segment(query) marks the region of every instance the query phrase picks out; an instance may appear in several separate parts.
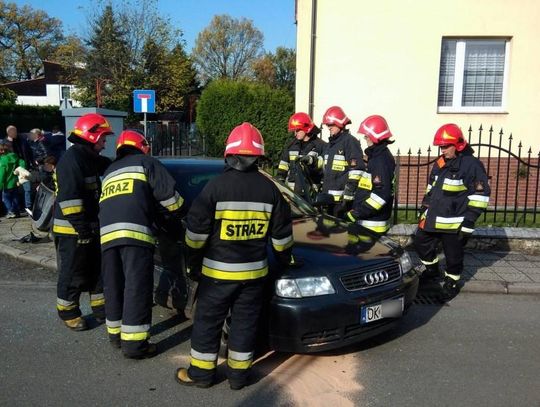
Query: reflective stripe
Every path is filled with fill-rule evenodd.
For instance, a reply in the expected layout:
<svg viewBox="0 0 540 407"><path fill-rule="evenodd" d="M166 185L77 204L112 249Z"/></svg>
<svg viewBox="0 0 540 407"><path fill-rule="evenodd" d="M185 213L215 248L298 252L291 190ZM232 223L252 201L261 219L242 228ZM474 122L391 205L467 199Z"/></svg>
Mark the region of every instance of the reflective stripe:
<svg viewBox="0 0 540 407"><path fill-rule="evenodd" d="M334 201L339 201L341 197L342 196L344 191L342 190L328 190L328 194L332 195L334 197Z"/></svg>
<svg viewBox="0 0 540 407"><path fill-rule="evenodd" d="M69 221L55 218L53 221L53 232L56 233L66 234L73 235L78 235L78 234Z"/></svg>
<svg viewBox="0 0 540 407"><path fill-rule="evenodd" d="M258 261L243 263L227 263L214 260L205 257L203 260L203 265L211 268L226 271L243 271L260 269L267 266L267 261L266 259Z"/></svg>
<svg viewBox="0 0 540 407"><path fill-rule="evenodd" d="M228 358L227 363L229 367L233 369L244 370L249 369L252 365L253 361L252 360L240 361L235 360L230 358Z"/></svg>
<svg viewBox="0 0 540 407"><path fill-rule="evenodd" d="M84 211L83 203L83 199L75 199L71 200L68 200L59 202L59 205L64 216L72 214L80 213Z"/></svg>
<svg viewBox="0 0 540 407"><path fill-rule="evenodd" d="M101 243L106 243L112 240L123 238L130 238L154 244L155 242L151 229L145 226L132 223L122 222L100 227Z"/></svg>
<svg viewBox="0 0 540 407"><path fill-rule="evenodd" d="M288 236L288 237L280 239L276 239L272 238L272 242L273 246L276 250L280 252L285 250L292 246L294 242L293 240L293 236L292 235Z"/></svg>
<svg viewBox="0 0 540 407"><path fill-rule="evenodd" d="M115 321L111 321L107 319L106 320L106 324L108 327L115 328L120 328L122 324L122 321L120 320Z"/></svg>
<svg viewBox="0 0 540 407"><path fill-rule="evenodd" d="M219 354L215 353L205 353L199 352L192 348L191 347L190 354L191 356L204 361L213 361L217 360Z"/></svg>
<svg viewBox="0 0 540 407"><path fill-rule="evenodd" d="M246 210L238 211L232 210L216 210L215 215L215 219L244 220L263 220L268 221L271 217L271 212L254 211Z"/></svg>
<svg viewBox="0 0 540 407"><path fill-rule="evenodd" d="M128 166L130 167L125 167L114 171L110 173L103 179L103 183L107 182L113 178L123 174L130 173L146 174L145 168L142 166ZM144 178L145 182L146 180L146 176Z"/></svg>
<svg viewBox="0 0 540 407"><path fill-rule="evenodd" d="M121 340L126 341L142 341L146 340L151 337L149 332L128 333L121 331L120 336L121 334Z"/></svg>
<svg viewBox="0 0 540 407"><path fill-rule="evenodd" d="M359 180L358 186L362 189L371 190L372 188L371 174L365 171L361 171L361 176Z"/></svg>
<svg viewBox="0 0 540 407"><path fill-rule="evenodd" d="M356 218L355 217L351 211L348 211L346 215L348 219L352 222L356 222Z"/></svg>
<svg viewBox="0 0 540 407"><path fill-rule="evenodd" d="M354 244L360 242L365 242L369 243L373 240L370 236L366 235L357 235L349 234L348 237L348 243L350 244Z"/></svg>
<svg viewBox="0 0 540 407"><path fill-rule="evenodd" d="M281 160L278 166L279 171L280 170L287 171L289 170L289 165L287 161Z"/></svg>
<svg viewBox="0 0 540 407"><path fill-rule="evenodd" d="M289 189L294 190L295 182L287 182L287 187L288 185Z"/></svg>
<svg viewBox="0 0 540 407"><path fill-rule="evenodd" d="M289 151L289 160L292 161L296 161L299 155L299 152L297 151Z"/></svg>
<svg viewBox="0 0 540 407"><path fill-rule="evenodd" d="M427 193L434 187L430 184L428 184L426 188L426 193Z"/></svg>
<svg viewBox="0 0 540 407"><path fill-rule="evenodd" d="M350 170L348 174L348 179L359 180L363 171L359 170Z"/></svg>
<svg viewBox="0 0 540 407"><path fill-rule="evenodd" d="M121 328L119 327L115 327L107 326L107 330L108 334L112 335L116 335L121 334Z"/></svg>
<svg viewBox="0 0 540 407"><path fill-rule="evenodd" d="M201 369L207 370L211 370L215 369L217 364L216 361L205 361L197 359L193 357L191 357L190 364Z"/></svg>
<svg viewBox="0 0 540 407"><path fill-rule="evenodd" d="M322 169L324 165L325 162L323 157L319 156L317 159L317 169Z"/></svg>
<svg viewBox="0 0 540 407"><path fill-rule="evenodd" d="M449 217L449 218L437 216L436 218L435 227L437 229L449 230L458 229L462 222L464 218L465 217Z"/></svg>
<svg viewBox="0 0 540 407"><path fill-rule="evenodd" d="M336 161L345 161L345 156L343 155L339 155L337 154L333 156L334 163Z"/></svg>
<svg viewBox="0 0 540 407"><path fill-rule="evenodd" d="M78 307L78 303L72 301L68 301L58 298L57 299L57 310L62 311L68 311L74 309Z"/></svg>
<svg viewBox="0 0 540 407"><path fill-rule="evenodd" d="M193 232L188 229L186 229L186 233L185 238L186 244L190 247L196 249L203 247L206 241L209 236L209 234L198 234Z"/></svg>
<svg viewBox="0 0 540 407"><path fill-rule="evenodd" d="M91 307L96 307L103 306L105 303L105 299L103 294L91 294L90 297L90 303Z"/></svg>
<svg viewBox="0 0 540 407"><path fill-rule="evenodd" d="M475 229L474 228L470 228L464 227L462 225L461 230L466 233L471 233L471 234L473 233Z"/></svg>
<svg viewBox="0 0 540 407"><path fill-rule="evenodd" d="M378 210L382 208L386 203L386 201L382 198L374 193L371 193L369 198L366 201L367 204Z"/></svg>
<svg viewBox="0 0 540 407"><path fill-rule="evenodd" d="M217 362L217 357L218 357L217 353L202 353L197 351L192 348L190 352L191 358L191 365L207 370L212 370L216 368Z"/></svg>
<svg viewBox="0 0 540 407"><path fill-rule="evenodd" d="M459 192L467 190L467 187L463 184L463 180L462 179L456 180L445 178L443 182L442 189L442 190L446 191L455 192Z"/></svg>
<svg viewBox="0 0 540 407"><path fill-rule="evenodd" d="M232 210L245 211L250 211L272 212L273 205L269 203L257 202L252 202L230 201L216 202L216 211Z"/></svg>
<svg viewBox="0 0 540 407"><path fill-rule="evenodd" d="M104 294L100 293L98 294L90 294L90 298L91 300L95 300L104 299Z"/></svg>
<svg viewBox="0 0 540 407"><path fill-rule="evenodd" d="M232 280L236 281L241 280L252 280L264 277L268 274L268 267L256 270L244 271L228 272L210 268L203 265L202 270L202 274L209 277L221 280Z"/></svg>
<svg viewBox="0 0 540 407"><path fill-rule="evenodd" d="M469 195L468 197L469 201L468 206L476 207L484 209L487 208L489 201L489 196L479 195Z"/></svg>
<svg viewBox="0 0 540 407"><path fill-rule="evenodd" d="M229 349L228 352L228 357L238 361L242 361L249 360L253 359L254 353L255 352L239 352Z"/></svg>
<svg viewBox="0 0 540 407"><path fill-rule="evenodd" d="M439 258L437 257L432 261L428 261L420 259L423 264L426 265L430 265L437 264L439 262Z"/></svg>
<svg viewBox="0 0 540 407"><path fill-rule="evenodd" d="M166 200L160 201L160 204L168 210L171 211L178 210L183 204L184 200L175 190L175 192L174 196Z"/></svg>
<svg viewBox="0 0 540 407"><path fill-rule="evenodd" d="M369 229L378 233L384 233L389 230L390 226L389 220L385 221L376 221L362 220L358 223L363 226Z"/></svg>
<svg viewBox="0 0 540 407"><path fill-rule="evenodd" d="M456 275L448 273L445 270L445 277L448 277L455 281L459 281L460 277L460 275Z"/></svg>
<svg viewBox="0 0 540 407"><path fill-rule="evenodd" d="M149 324L144 324L140 325L121 325L122 331L128 333L135 333L139 332L148 331L149 330L151 325Z"/></svg>

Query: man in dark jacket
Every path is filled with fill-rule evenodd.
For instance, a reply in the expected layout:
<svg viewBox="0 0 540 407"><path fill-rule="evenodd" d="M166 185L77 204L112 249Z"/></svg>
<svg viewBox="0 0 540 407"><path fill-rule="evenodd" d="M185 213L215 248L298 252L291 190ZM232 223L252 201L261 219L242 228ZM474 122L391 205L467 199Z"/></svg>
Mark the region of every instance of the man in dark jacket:
<svg viewBox="0 0 540 407"><path fill-rule="evenodd" d="M58 265L57 304L58 314L68 328L79 332L88 328L86 320L82 318L79 304L81 292L90 291L90 303L95 319L100 323L105 322L104 300L101 276L101 256L99 238L99 226L98 215L101 190L101 177L110 162L108 158L98 155L105 147L105 137L113 133L112 129L106 119L98 114L91 113L80 117L76 122L68 140L74 144L66 152L56 167L57 190L53 226L53 232Z"/></svg>
<svg viewBox="0 0 540 407"><path fill-rule="evenodd" d="M180 384L201 387L210 387L215 379L222 327L227 314L231 309L231 322L228 345L227 375L231 389L240 389L246 385L253 360L257 325L263 302L266 277L268 273L267 242L270 236L276 258L284 265L290 264L293 241L290 208L274 183L258 171L257 159L264 155L264 141L259 131L249 123L243 123L232 130L227 140L225 154L227 166L224 173L208 182L201 194L196 198L187 216L186 243L189 249L188 260L188 275L192 278L200 278L198 300L191 339L191 362L189 368L178 368L175 378Z"/></svg>
<svg viewBox="0 0 540 407"><path fill-rule="evenodd" d="M473 151L464 138L461 130L456 124L445 124L436 131L433 144L440 147L442 154L432 168L426 193L423 199L417 232L414 241L415 247L422 262L427 267L421 279L439 279L439 273L437 249L441 241L446 259L446 268L443 281L443 294L446 299L452 299L460 290L460 279L463 269L464 247L468 239L473 232L475 222L488 206L490 191L487 174L481 161L473 156Z"/></svg>

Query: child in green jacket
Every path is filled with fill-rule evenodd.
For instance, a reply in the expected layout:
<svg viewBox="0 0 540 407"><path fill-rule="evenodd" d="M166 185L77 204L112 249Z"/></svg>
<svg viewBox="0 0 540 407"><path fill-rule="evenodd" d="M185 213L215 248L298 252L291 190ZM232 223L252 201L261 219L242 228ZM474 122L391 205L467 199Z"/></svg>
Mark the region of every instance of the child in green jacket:
<svg viewBox="0 0 540 407"><path fill-rule="evenodd" d="M11 143L8 141L0 140L0 189L2 192L2 199L8 213L7 213L6 218L14 218L19 217L19 210L18 185L18 177L13 173L18 166L25 168L25 161L21 159L11 150Z"/></svg>

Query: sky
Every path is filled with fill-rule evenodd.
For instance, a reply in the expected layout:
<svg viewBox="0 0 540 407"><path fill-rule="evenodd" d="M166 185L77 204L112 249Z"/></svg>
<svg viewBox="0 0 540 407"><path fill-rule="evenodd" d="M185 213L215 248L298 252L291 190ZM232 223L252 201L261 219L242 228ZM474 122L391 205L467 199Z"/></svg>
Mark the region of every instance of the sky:
<svg viewBox="0 0 540 407"><path fill-rule="evenodd" d="M294 16L295 0L158 0L158 8L161 15L168 16L174 27L179 28L183 31L187 52L191 51L198 33L208 25L215 14L228 14L236 18L243 17L253 20L254 26L264 34L264 47L266 51L273 52L277 47L282 46L292 48L296 48L296 26L294 22ZM28 5L33 8L45 11L50 16L61 20L66 34L76 34L83 37L87 32L79 25L81 20L86 28L87 16L91 14L96 1L80 0L7 0L21 6ZM119 1L114 0L113 4Z"/></svg>

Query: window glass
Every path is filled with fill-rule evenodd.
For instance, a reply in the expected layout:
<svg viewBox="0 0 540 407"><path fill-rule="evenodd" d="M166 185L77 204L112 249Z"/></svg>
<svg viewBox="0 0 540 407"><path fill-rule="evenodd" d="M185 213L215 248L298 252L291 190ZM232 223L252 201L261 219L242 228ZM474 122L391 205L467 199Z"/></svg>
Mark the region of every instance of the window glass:
<svg viewBox="0 0 540 407"><path fill-rule="evenodd" d="M455 73L456 51L456 40L444 40L442 46L439 81L438 106L452 106Z"/></svg>

